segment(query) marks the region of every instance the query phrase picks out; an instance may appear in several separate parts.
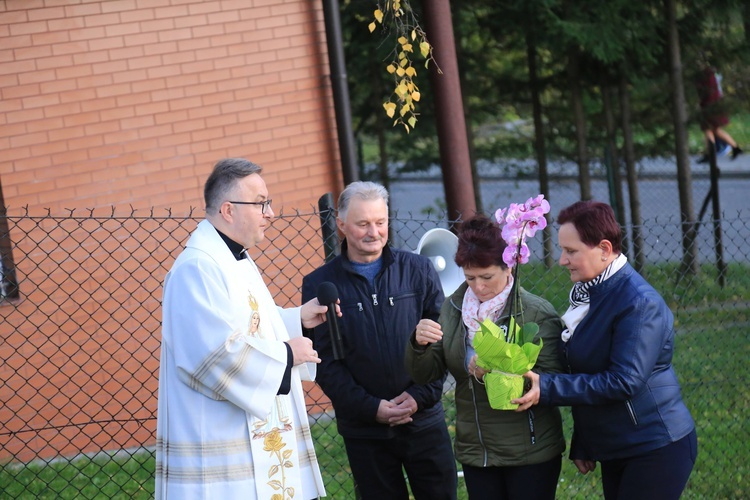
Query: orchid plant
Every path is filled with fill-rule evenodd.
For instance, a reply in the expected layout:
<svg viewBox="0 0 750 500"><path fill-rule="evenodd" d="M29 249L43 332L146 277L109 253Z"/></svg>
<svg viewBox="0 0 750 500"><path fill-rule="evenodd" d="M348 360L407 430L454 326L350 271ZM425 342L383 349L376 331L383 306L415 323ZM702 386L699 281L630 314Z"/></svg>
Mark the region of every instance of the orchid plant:
<svg viewBox="0 0 750 500"><path fill-rule="evenodd" d="M550 205L541 194L536 197L528 199L524 204L511 203L508 208L498 209L495 214L495 218L502 227L502 236L508 245L503 254L503 261L512 269L513 289L509 297L509 321L505 332L488 318L484 320L474 338L473 344L478 356L477 364L488 372L484 377L491 408L513 410L518 406L509 402L521 396L523 391L523 374L533 367L543 346L542 339L537 345L532 341L540 329L536 323L524 321L520 293L519 270L520 264L528 263L530 255L526 240L534 236L537 231L546 227L547 223L545 216L550 210ZM515 318L520 317L520 326Z"/></svg>

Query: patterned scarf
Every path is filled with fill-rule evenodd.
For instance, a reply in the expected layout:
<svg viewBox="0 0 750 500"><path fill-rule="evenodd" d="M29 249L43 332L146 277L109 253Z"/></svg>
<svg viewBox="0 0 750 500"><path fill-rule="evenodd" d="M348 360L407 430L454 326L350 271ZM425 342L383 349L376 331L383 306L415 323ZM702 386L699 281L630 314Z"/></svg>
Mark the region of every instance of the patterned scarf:
<svg viewBox="0 0 750 500"><path fill-rule="evenodd" d="M586 315L589 309L590 301L590 297L589 290L593 287L602 283L611 277L627 263L627 258L624 254L620 254L604 271L590 281L582 282L576 282L570 292L569 300L570 306L562 318L568 328L561 333L562 341L567 342L573 334L575 329Z"/></svg>
<svg viewBox="0 0 750 500"><path fill-rule="evenodd" d="M480 323L488 318L496 322L504 308L508 297L513 287L513 278L510 274L508 283L504 289L497 295L490 300L480 303L470 286L466 291L463 299L462 308L462 319L468 330L469 342L473 341L474 334L480 329Z"/></svg>

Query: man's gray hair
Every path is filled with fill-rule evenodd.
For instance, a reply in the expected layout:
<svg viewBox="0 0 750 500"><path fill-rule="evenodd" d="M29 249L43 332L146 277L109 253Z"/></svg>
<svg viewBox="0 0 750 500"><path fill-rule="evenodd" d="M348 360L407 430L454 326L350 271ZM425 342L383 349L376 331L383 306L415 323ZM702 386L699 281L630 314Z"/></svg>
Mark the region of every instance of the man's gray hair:
<svg viewBox="0 0 750 500"><path fill-rule="evenodd" d="M243 158L227 158L218 161L214 167L212 172L206 181L204 188L204 198L207 213L215 213L226 199L230 191L234 189L238 181L252 174L260 174L263 168Z"/></svg>
<svg viewBox="0 0 750 500"><path fill-rule="evenodd" d="M349 184L341 193L338 200L338 218L343 221L345 220L351 200L355 198L363 200L376 200L381 199L385 201L387 208L389 195L386 189L382 185L368 181L356 181Z"/></svg>

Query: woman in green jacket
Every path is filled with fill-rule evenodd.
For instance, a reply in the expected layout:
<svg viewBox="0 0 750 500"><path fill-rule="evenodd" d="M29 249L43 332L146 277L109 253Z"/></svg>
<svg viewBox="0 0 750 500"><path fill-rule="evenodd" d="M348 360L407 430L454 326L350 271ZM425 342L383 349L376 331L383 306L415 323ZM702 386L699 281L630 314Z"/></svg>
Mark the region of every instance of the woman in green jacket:
<svg viewBox="0 0 750 500"><path fill-rule="evenodd" d="M461 224L455 261L463 270L466 280L443 304L438 322L427 319L421 320L406 350L406 364L415 382L422 384L441 378L447 369L455 377L456 423L455 453L462 466L467 489L470 499L554 499L565 444L559 410L554 407L535 407L533 411L517 412L491 408L483 381L485 371L477 366L472 341L481 321L489 317L506 332L510 313L508 299L514 286L511 271L503 261L502 254L507 245L502 238L500 226L484 215L479 215ZM559 316L549 302L522 289L520 297L523 311L517 311L516 322L529 321L539 324L539 331L534 341L542 338L544 344L534 369L543 372L560 372L562 368L557 352L557 345L564 326Z"/></svg>

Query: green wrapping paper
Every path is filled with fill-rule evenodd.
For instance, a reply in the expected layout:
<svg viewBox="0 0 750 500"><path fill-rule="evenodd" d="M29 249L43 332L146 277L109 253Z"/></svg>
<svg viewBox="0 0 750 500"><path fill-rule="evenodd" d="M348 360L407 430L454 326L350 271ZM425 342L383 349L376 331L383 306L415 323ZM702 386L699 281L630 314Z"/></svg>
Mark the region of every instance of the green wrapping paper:
<svg viewBox="0 0 750 500"><path fill-rule="evenodd" d="M518 405L509 403L523 394L524 378L521 376L534 366L543 345L541 338L538 345L532 342L539 329L538 324L530 322L521 327L511 317L508 332L509 342L505 340L505 336L500 327L489 319L485 319L480 325L480 330L474 335L473 346L478 356L477 365L488 372L484 378L485 385L491 407L498 410L515 410Z"/></svg>

